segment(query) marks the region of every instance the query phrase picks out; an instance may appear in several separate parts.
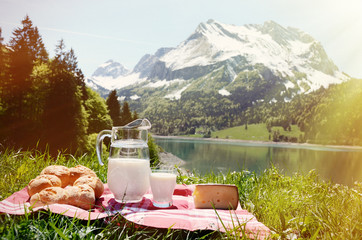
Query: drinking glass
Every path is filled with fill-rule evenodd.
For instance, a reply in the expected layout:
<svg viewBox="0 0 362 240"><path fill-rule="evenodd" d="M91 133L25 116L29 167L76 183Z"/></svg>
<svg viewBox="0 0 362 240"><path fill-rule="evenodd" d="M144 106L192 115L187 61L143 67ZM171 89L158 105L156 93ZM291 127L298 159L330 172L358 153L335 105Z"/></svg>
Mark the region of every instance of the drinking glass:
<svg viewBox="0 0 362 240"><path fill-rule="evenodd" d="M165 208L169 207L173 205L172 197L176 184L176 173L175 169L151 169L150 178L150 182L152 194L153 195L152 202L155 207L164 208Z"/></svg>

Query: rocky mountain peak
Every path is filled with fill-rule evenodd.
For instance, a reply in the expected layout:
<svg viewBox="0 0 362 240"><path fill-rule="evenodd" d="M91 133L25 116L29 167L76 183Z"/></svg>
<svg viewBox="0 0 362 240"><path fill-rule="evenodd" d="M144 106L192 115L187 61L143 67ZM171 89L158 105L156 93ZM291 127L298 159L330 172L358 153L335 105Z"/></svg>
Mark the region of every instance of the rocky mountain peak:
<svg viewBox="0 0 362 240"><path fill-rule="evenodd" d="M130 71L121 64L118 62L113 61L115 60L108 60L108 61L100 65L95 71L92 75L92 77L98 77L100 76L105 77L109 77L118 78L116 77L127 75Z"/></svg>

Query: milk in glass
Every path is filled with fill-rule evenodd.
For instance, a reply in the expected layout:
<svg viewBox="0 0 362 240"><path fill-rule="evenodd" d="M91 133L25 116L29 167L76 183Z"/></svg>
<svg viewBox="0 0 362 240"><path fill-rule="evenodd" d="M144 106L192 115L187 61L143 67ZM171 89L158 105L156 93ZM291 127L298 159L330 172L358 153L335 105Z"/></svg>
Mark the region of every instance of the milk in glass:
<svg viewBox="0 0 362 240"><path fill-rule="evenodd" d="M150 175L150 179L151 189L153 197L153 203L155 206L162 207L167 207L172 205L172 197L174 189L176 185L176 174L167 172L152 172Z"/></svg>

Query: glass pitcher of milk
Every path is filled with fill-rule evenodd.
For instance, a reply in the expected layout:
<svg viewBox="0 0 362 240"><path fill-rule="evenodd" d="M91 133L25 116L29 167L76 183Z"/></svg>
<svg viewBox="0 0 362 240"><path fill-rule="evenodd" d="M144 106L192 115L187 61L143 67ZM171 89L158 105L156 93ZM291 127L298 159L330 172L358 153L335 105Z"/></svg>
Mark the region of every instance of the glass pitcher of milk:
<svg viewBox="0 0 362 240"><path fill-rule="evenodd" d="M96 147L97 155L100 164L103 165L101 158L102 154L102 144L105 137L111 138L111 143L108 161L108 168L107 177L108 187L114 195L116 201L124 203L131 202L138 202L142 200L143 196L148 190L150 185L149 181L150 167L149 149L147 144L148 140L148 131L151 127L151 123L146 119L138 119L124 126L118 127L113 127L112 130L104 130L99 133L97 137Z"/></svg>

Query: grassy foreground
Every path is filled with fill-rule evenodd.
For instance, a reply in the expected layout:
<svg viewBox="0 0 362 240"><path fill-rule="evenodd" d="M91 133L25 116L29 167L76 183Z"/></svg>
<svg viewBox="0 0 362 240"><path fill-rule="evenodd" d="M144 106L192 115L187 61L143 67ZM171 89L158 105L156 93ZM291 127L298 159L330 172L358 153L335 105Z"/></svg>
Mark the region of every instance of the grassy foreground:
<svg viewBox="0 0 362 240"><path fill-rule="evenodd" d="M362 234L362 184L357 182L353 188L319 181L317 174L313 171L305 175L296 174L292 177L286 176L275 168L271 168L259 175L249 171L233 172L224 175L211 173L202 176L194 172L187 175L178 175L178 183L192 184L199 183L224 183L237 185L239 189L241 207L250 211L273 232L272 239L359 239ZM104 220L84 221L44 211L21 216L14 216L0 213L0 239L7 239L207 239L211 238L215 239L236 238L232 233L241 229L225 233L200 231L190 232L181 230L141 228L127 221L120 216L108 225ZM16 191L20 190L45 167L52 164L61 164L69 167L81 164L93 169L104 183L106 181L107 166L103 167L99 166L95 153L75 158L71 155L59 155L55 158L37 151L14 151L6 150L0 153L0 200L4 199Z"/></svg>

